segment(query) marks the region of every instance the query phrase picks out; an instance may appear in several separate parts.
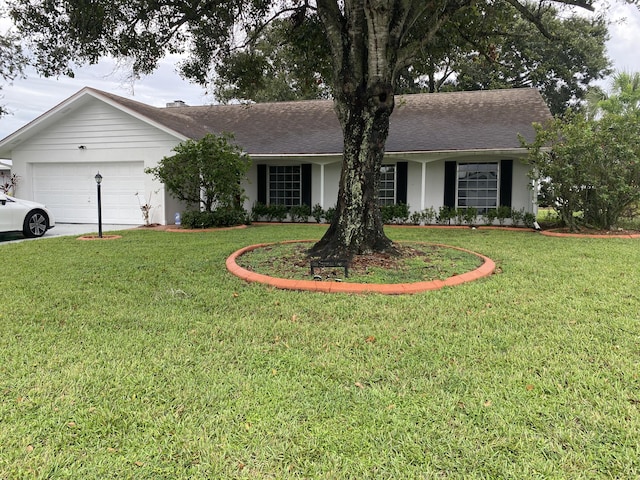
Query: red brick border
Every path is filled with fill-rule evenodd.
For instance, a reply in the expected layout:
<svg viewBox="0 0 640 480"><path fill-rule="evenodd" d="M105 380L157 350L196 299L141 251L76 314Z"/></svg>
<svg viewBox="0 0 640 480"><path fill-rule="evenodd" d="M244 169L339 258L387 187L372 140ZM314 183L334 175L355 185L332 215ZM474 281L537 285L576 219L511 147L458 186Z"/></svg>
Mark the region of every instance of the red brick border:
<svg viewBox="0 0 640 480"><path fill-rule="evenodd" d="M552 230L544 230L546 231L541 231L542 235L554 237L562 237L585 238L604 238L608 239L612 238L633 239L640 238L640 234L622 234L618 235L614 234L610 235L602 234L591 234L569 233L565 233Z"/></svg>
<svg viewBox="0 0 640 480"><path fill-rule="evenodd" d="M257 282L281 289L330 293L376 293L392 295L405 294L413 294L431 290L436 290L448 286L453 286L468 282L492 275L496 267L495 262L486 256L462 248L439 244L430 244L442 247L451 248L475 255L483 260L483 264L475 270L441 280L396 284L371 284L336 282L325 282L309 280L297 280L272 277L247 270L241 267L236 263L236 259L245 253L255 249L273 245L273 243L264 243L245 247L235 252L226 259L226 266L229 272L248 282ZM282 243L312 242L316 240L296 240Z"/></svg>
<svg viewBox="0 0 640 480"><path fill-rule="evenodd" d="M176 232L193 233L204 232L223 231L241 229L247 228L247 225L238 225L230 227L218 227L203 229L196 229L178 228L169 226L163 230L170 232Z"/></svg>
<svg viewBox="0 0 640 480"><path fill-rule="evenodd" d="M97 235L87 235L83 236L77 237L77 240L87 240L85 241L94 240L113 240L122 238L122 236L120 235L102 235L104 236L100 237Z"/></svg>

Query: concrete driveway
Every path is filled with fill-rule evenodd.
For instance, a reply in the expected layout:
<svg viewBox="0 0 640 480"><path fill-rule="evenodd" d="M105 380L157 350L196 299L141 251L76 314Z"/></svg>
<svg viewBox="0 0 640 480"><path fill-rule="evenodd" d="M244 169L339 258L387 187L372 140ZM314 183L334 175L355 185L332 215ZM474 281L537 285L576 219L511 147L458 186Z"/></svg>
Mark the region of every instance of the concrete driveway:
<svg viewBox="0 0 640 480"><path fill-rule="evenodd" d="M98 224L61 224L57 223L55 227L47 231L43 237L34 239L26 238L20 233L0 233L0 243L9 243L23 241L37 240L62 236L78 236L86 234L97 234L98 230ZM137 228L137 225L103 225L102 227L103 233L113 231Z"/></svg>

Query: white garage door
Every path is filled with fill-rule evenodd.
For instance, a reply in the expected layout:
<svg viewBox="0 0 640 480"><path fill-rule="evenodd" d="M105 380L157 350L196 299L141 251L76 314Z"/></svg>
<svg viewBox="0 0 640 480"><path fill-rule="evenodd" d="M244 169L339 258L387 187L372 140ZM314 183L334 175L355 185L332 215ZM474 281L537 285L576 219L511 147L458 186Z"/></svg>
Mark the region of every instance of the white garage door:
<svg viewBox="0 0 640 480"><path fill-rule="evenodd" d="M97 223L97 187L94 176L99 172L104 178L101 185L102 221L106 224L139 224L143 222L138 199L135 193L140 193L140 201L144 204L144 162L115 162L106 164L88 163L79 163L33 164L34 200L47 205L54 213L56 221L62 223Z"/></svg>

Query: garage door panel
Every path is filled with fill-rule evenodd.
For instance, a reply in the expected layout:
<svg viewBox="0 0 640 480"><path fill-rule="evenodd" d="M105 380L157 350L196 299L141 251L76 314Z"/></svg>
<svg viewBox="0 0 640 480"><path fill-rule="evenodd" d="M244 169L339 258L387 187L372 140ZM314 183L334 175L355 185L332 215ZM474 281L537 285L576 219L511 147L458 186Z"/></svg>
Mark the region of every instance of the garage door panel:
<svg viewBox="0 0 640 480"><path fill-rule="evenodd" d="M101 185L102 197L102 218L104 223L133 224L140 224L142 220L137 194L144 195L144 163L140 162L117 162L104 164L90 163L33 164L33 178L34 200L47 205L53 212L59 223L97 223L97 189L94 175L99 172L104 177Z"/></svg>

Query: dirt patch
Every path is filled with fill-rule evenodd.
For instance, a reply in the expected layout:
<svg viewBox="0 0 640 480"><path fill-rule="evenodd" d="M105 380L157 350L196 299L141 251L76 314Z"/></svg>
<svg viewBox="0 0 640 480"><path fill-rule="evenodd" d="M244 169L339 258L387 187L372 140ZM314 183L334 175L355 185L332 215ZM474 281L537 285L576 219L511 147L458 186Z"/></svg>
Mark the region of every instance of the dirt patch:
<svg viewBox="0 0 640 480"><path fill-rule="evenodd" d="M449 278L475 269L483 262L477 255L442 245L424 244L394 244L397 253L387 253L379 252L355 256L348 261L343 259L320 266L315 265L312 274L310 265L319 259L311 258L307 254L309 242L286 242L267 245L253 250L238 258L238 265L250 271L274 277L303 280L343 281L357 283L372 283L385 284L415 282Z"/></svg>

